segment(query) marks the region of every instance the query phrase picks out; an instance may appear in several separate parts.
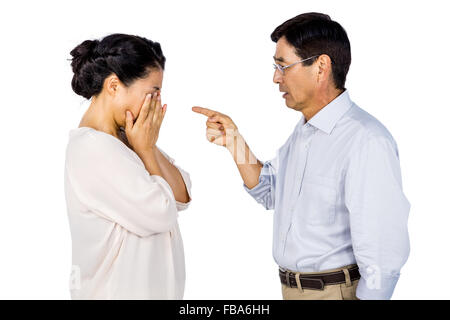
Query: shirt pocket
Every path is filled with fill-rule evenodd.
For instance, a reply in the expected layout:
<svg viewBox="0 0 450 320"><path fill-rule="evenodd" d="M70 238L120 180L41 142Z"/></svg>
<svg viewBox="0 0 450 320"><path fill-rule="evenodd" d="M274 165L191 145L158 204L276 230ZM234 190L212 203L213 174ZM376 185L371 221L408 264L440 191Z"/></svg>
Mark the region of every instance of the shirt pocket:
<svg viewBox="0 0 450 320"><path fill-rule="evenodd" d="M303 221L311 225L328 225L334 223L335 219L337 195L337 190L336 179L328 177L315 175L317 176L311 176L303 178L302 186L297 204L297 209Z"/></svg>

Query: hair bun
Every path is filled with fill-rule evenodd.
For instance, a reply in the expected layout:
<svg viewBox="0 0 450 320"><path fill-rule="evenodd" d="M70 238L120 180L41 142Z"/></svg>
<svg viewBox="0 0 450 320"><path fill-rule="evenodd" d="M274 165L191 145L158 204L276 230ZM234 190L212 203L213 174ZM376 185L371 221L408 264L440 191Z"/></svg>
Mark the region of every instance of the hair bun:
<svg viewBox="0 0 450 320"><path fill-rule="evenodd" d="M70 53L72 57L71 67L74 73L78 74L82 67L86 62L95 58L97 54L96 51L100 40L86 40L80 44L73 49Z"/></svg>
<svg viewBox="0 0 450 320"><path fill-rule="evenodd" d="M160 44L143 37L124 34L111 34L99 40L87 40L76 46L70 53L72 57L71 66L74 74L71 82L72 88L75 93L88 99L101 93L103 89L104 80L111 74L115 74L124 86L129 87L135 80L146 78L153 68L164 70L165 58L162 52Z"/></svg>

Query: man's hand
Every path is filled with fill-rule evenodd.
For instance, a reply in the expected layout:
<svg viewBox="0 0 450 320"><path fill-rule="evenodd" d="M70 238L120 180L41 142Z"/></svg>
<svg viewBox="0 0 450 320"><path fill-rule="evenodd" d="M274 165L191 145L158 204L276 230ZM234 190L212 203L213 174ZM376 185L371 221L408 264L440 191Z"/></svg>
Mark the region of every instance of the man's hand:
<svg viewBox="0 0 450 320"><path fill-rule="evenodd" d="M207 128L206 132L206 136L209 141L218 145L225 146L231 154L237 166L241 176L244 182L249 188L253 188L258 182L259 177L263 164L256 158L243 138L240 134L237 127L230 117L222 113L205 108L194 106L191 111L202 114L208 117L206 124Z"/></svg>
<svg viewBox="0 0 450 320"><path fill-rule="evenodd" d="M202 114L208 117L206 121L206 136L209 142L222 146L224 146L228 149L233 148L235 141L235 137L239 136L238 128L229 116L216 111L205 108L194 106L192 109L194 112Z"/></svg>

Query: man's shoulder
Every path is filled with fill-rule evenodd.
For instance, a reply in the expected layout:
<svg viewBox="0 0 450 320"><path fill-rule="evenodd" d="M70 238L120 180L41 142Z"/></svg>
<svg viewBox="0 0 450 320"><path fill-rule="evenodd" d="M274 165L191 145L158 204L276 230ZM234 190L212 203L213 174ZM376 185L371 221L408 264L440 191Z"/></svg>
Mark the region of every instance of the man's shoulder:
<svg viewBox="0 0 450 320"><path fill-rule="evenodd" d="M346 115L344 119L348 126L352 129L354 136L358 136L364 139L381 138L385 138L394 142L393 137L389 131L381 121L371 114L357 105L353 103L352 107Z"/></svg>

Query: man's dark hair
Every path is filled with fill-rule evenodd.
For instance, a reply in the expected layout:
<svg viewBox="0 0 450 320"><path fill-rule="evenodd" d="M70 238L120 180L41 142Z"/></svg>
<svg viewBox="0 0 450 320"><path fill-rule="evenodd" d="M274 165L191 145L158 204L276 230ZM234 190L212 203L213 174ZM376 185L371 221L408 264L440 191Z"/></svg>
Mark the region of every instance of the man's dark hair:
<svg viewBox="0 0 450 320"><path fill-rule="evenodd" d="M74 74L71 82L73 91L77 94L89 99L93 96L96 96L102 91L104 79L114 72L122 83L126 86L131 85L135 80L146 77L152 69L159 69L164 70L165 62L165 58L162 52L160 44L143 37L133 35L121 34L111 34L100 40L86 40L79 44L70 53L72 57L71 66Z"/></svg>
<svg viewBox="0 0 450 320"><path fill-rule="evenodd" d="M312 12L301 14L288 20L279 26L272 32L271 37L272 41L276 42L284 36L289 44L291 44L296 50L296 54L303 59L318 55L325 54L329 56L332 62L332 74L335 85L337 89L345 89L346 76L348 72L351 61L351 56L350 43L345 30L340 24L334 21L326 14ZM317 58L303 62L303 66L308 66L315 62Z"/></svg>

